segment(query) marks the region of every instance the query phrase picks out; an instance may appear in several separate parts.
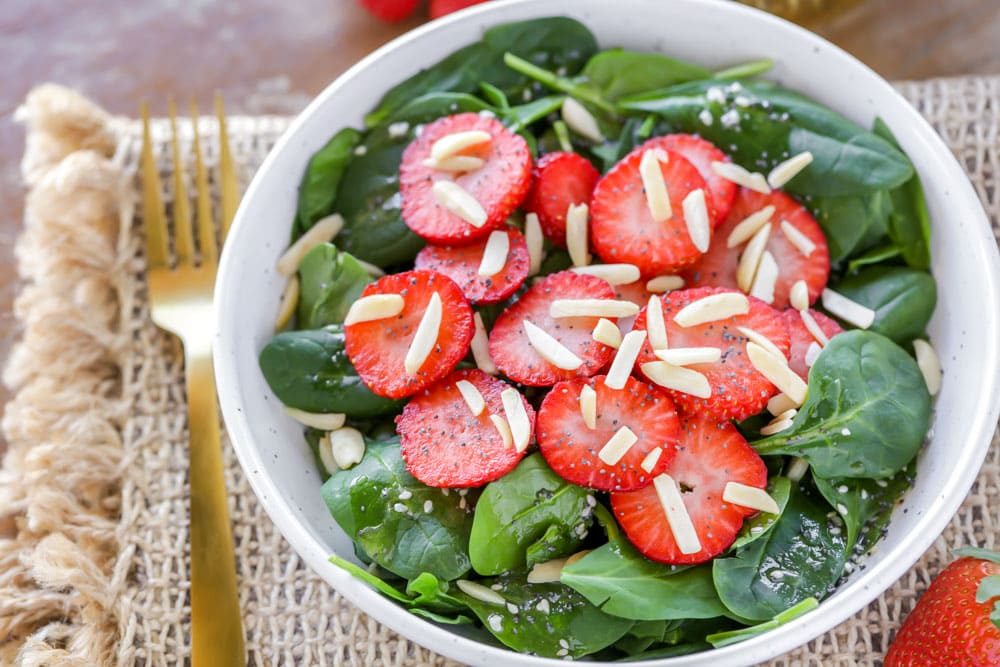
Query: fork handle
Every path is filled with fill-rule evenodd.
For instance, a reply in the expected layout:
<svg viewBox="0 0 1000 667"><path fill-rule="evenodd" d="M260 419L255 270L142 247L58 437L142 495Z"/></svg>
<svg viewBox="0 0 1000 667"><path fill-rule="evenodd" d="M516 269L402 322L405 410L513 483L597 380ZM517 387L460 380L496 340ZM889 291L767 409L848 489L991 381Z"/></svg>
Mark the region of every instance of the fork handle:
<svg viewBox="0 0 1000 667"><path fill-rule="evenodd" d="M245 667L246 661L238 593L233 541L223 469L216 389L210 349L188 351L186 355L186 380L189 418L190 546L191 575L192 667Z"/></svg>

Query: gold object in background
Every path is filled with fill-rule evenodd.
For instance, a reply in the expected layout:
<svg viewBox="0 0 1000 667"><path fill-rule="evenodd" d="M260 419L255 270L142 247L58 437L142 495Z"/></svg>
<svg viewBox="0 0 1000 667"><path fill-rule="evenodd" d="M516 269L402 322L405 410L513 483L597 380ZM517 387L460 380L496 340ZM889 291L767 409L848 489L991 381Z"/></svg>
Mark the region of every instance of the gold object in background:
<svg viewBox="0 0 1000 667"><path fill-rule="evenodd" d="M845 11L858 4L862 0L738 0L743 3L778 15L798 23L814 23Z"/></svg>

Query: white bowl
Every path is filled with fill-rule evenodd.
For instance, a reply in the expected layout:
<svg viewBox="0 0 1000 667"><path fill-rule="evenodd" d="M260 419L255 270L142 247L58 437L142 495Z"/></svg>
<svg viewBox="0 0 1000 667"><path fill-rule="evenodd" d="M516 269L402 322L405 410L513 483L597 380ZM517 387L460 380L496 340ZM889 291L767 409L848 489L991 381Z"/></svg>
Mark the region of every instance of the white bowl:
<svg viewBox="0 0 1000 667"><path fill-rule="evenodd" d="M877 114L887 121L922 177L934 226L933 269L941 294L929 331L946 371L937 402L930 441L921 454L916 483L895 515L876 555L816 610L780 628L740 644L701 654L655 662L660 665L721 667L757 663L792 649L850 617L905 573L945 527L967 493L986 454L997 417L1000 340L997 248L987 218L962 168L925 120L879 76L837 47L792 24L732 2L705 0L511 0L482 5L417 29L364 58L318 96L281 139L258 172L244 198L223 255L216 295L219 325L214 358L223 413L237 455L260 502L291 545L317 573L361 609L398 632L446 656L474 665L500 664L534 666L560 663L488 646L414 616L327 561L332 552L351 559L351 542L329 515L320 497L321 480L298 425L286 416L258 370L257 354L273 333L273 320L285 280L275 272L275 262L287 244L299 181L310 155L344 125L362 126L362 118L389 87L479 37L484 29L499 23L550 15L567 15L581 20L596 34L601 45L667 53L715 68L767 56L776 61L771 77L822 102L867 127Z"/></svg>

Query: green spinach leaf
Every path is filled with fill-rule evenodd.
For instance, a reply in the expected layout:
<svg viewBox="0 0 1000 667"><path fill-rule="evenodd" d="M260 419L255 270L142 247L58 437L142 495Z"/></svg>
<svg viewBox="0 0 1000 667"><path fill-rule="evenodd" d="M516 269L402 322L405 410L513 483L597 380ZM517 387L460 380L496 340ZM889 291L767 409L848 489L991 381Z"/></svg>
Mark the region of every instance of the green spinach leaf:
<svg viewBox="0 0 1000 667"><path fill-rule="evenodd" d="M736 550L747 545L764 536L773 528L784 511L790 497L792 484L788 477L770 476L768 480L767 492L774 499L780 510L778 514L772 514L768 512L760 512L745 521L731 549Z"/></svg>
<svg viewBox="0 0 1000 667"><path fill-rule="evenodd" d="M893 260L901 254L900 248L890 242L876 247L852 259L848 265L848 274L856 273L862 267L880 264Z"/></svg>
<svg viewBox="0 0 1000 667"><path fill-rule="evenodd" d="M924 271L904 267L874 266L847 277L832 288L839 293L875 311L875 319L869 330L884 335L899 344L904 344L923 334L936 306L936 284L932 276Z"/></svg>
<svg viewBox="0 0 1000 667"><path fill-rule="evenodd" d="M709 70L660 54L635 52L618 48L602 51L589 60L581 73L581 78L594 88L607 100L612 102L626 96L700 79L710 78L712 74Z"/></svg>
<svg viewBox="0 0 1000 667"><path fill-rule="evenodd" d="M894 242L898 245L907 264L916 269L929 269L931 259L930 252L931 224L921 181L915 172L910 179L891 192L893 210L890 220L889 233ZM899 144L891 131L881 118L877 118L875 122L873 132L899 149Z"/></svg>
<svg viewBox="0 0 1000 667"><path fill-rule="evenodd" d="M546 560L570 553L578 547L592 521L592 507L593 497L587 489L566 482L548 467L539 452L524 459L513 472L486 486L476 506L468 549L475 572L486 575L498 574L526 565L529 547L535 557L547 552ZM552 551L547 550L549 546L560 547Z"/></svg>
<svg viewBox="0 0 1000 667"><path fill-rule="evenodd" d="M814 598L810 597L775 616L772 620L756 625L742 629L719 632L708 635L705 639L715 648L719 648L747 640L783 625L817 608L820 603Z"/></svg>
<svg viewBox="0 0 1000 667"><path fill-rule="evenodd" d="M811 197L805 204L822 228L827 240L831 263L838 264L871 248L886 238L892 206L889 194L882 189L871 193L856 195L825 197Z"/></svg>
<svg viewBox="0 0 1000 667"><path fill-rule="evenodd" d="M311 157L300 185L299 190L296 220L293 226L293 240L309 229L318 220L334 212L333 205L338 191L338 187L345 170L353 155L354 150L361 140L361 133L353 128L344 128L332 137L327 144Z"/></svg>
<svg viewBox="0 0 1000 667"><path fill-rule="evenodd" d="M810 463L815 475L823 477L887 477L900 470L914 458L926 435L930 417L930 398L922 376L915 362L908 354L887 338L868 331L854 330L835 336L810 369L808 398L795 417L791 428L750 444L762 455L784 454L803 457Z"/></svg>
<svg viewBox="0 0 1000 667"><path fill-rule="evenodd" d="M315 329L328 325L342 323L352 303L359 298L365 286L372 282L370 275L351 255L339 251L335 245L326 242L315 247L306 254L299 265L300 293L297 315L297 326L301 329Z"/></svg>

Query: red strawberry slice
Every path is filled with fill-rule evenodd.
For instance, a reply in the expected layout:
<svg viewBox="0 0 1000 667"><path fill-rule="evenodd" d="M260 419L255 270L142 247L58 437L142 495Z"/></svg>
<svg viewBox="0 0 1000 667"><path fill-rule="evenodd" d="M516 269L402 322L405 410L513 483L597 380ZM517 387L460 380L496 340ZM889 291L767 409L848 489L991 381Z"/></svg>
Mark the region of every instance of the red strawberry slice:
<svg viewBox="0 0 1000 667"><path fill-rule="evenodd" d="M695 262L702 254L694 245L689 234L683 212L683 201L688 194L697 189L707 190L707 185L696 167L678 153L669 150L662 139L655 139L634 150L613 167L597 184L592 197L590 226L591 244L601 260L607 263L631 263L637 265L645 277L672 273ZM654 222L644 192L639 167L644 151L658 147L667 151L668 163L659 163L666 183L673 216L662 222Z"/></svg>
<svg viewBox="0 0 1000 667"><path fill-rule="evenodd" d="M505 300L515 292L527 278L530 260L524 236L517 229L507 228L509 246L506 263L501 271L491 276L486 277L479 275L479 269L487 243L485 239L468 246L445 246L429 245L420 251L415 259L415 268L436 271L449 277L459 285L467 299L476 304L493 304Z"/></svg>
<svg viewBox="0 0 1000 667"><path fill-rule="evenodd" d="M593 276L564 271L546 277L528 290L509 308L498 317L489 337L489 352L496 366L510 379L529 386L550 386L562 380L595 375L611 358L615 350L592 339L592 332L600 318L594 317L552 318L549 313L552 302L558 299L614 299L612 287L604 280ZM574 370L561 369L545 360L529 343L523 324L526 319L549 334L583 361L582 365Z"/></svg>
<svg viewBox="0 0 1000 667"><path fill-rule="evenodd" d="M345 325L345 350L364 383L376 394L391 398L403 398L414 394L446 376L467 353L474 331L474 325L471 307L458 286L449 278L436 272L416 270L383 277L365 287L361 298L378 294L398 294L404 297L404 308L396 317ZM405 372L404 360L434 291L438 293L442 303L442 316L436 345L419 370L411 376Z"/></svg>
<svg viewBox="0 0 1000 667"><path fill-rule="evenodd" d="M476 487L497 479L514 469L527 450L517 451L513 444L505 444L490 415L505 416L501 394L509 385L476 369L463 369L455 371L408 402L395 424L400 437L402 456L410 473L426 485L434 487ZM463 380L470 382L482 395L486 407L478 416L474 415L456 385ZM535 412L522 396L522 401L531 424L535 422Z"/></svg>
<svg viewBox="0 0 1000 667"><path fill-rule="evenodd" d="M487 1L485 0L431 0L429 7L430 18L435 19L460 10Z"/></svg>
<svg viewBox="0 0 1000 667"><path fill-rule="evenodd" d="M687 367L706 376L712 391L711 398L700 398L677 390L667 390L680 409L687 414L704 413L718 420L743 420L764 410L768 399L778 392L777 388L754 368L746 354L747 337L737 327L745 327L767 338L787 357L790 347L789 333L782 313L753 297L749 297L749 313L689 327L682 327L674 321L674 316L687 305L710 295L735 291L722 288L703 287L671 292L661 296L662 308L668 344L671 349L693 347L715 347L721 350L721 358L718 362L695 364ZM641 369L642 364L658 361L647 339L638 357L636 367ZM647 330L647 307L637 315L634 330Z"/></svg>
<svg viewBox="0 0 1000 667"><path fill-rule="evenodd" d="M806 363L806 355L811 343L817 341L804 323L801 314L796 309L788 309L783 312L790 336L790 344L789 365L803 380L807 380L810 368ZM820 312L813 310L808 310L809 314L813 317L828 339L844 331L836 321Z"/></svg>
<svg viewBox="0 0 1000 667"><path fill-rule="evenodd" d="M654 561L679 565L705 562L723 552L733 543L745 517L752 515L754 510L727 502L722 499L726 485L731 481L762 489L767 485L767 466L730 422L718 422L707 415L687 415L681 419L682 434L677 453L666 470L680 488L686 510L692 521L702 549L696 553L683 554L677 544L655 487L650 485L636 491L612 493L611 502L614 514L629 540L644 555Z"/></svg>
<svg viewBox="0 0 1000 667"><path fill-rule="evenodd" d="M600 178L600 172L585 158L575 153L553 152L544 155L538 160L533 173L533 186L524 204L526 211L537 213L543 233L555 246L566 247L566 214L569 206L575 204L589 204L596 184Z"/></svg>
<svg viewBox="0 0 1000 667"><path fill-rule="evenodd" d="M402 21L412 14L420 3L420 0L358 0L359 4L363 7L370 13L379 19L384 21L393 22Z"/></svg>
<svg viewBox="0 0 1000 667"><path fill-rule="evenodd" d="M498 120L473 113L463 113L442 118L426 126L420 135L404 151L400 168L400 186L403 219L414 232L431 242L441 244L468 243L488 236L491 231L502 227L511 213L521 204L530 186L532 158L525 139L509 131ZM473 147L461 154L484 159L485 165L473 171L460 173L438 170L424 165L424 160L430 158L432 145L439 139L450 134L475 130L487 131L492 138L489 144ZM431 191L434 183L442 180L453 181L474 197L487 214L486 223L480 227L474 226L443 206Z"/></svg>
<svg viewBox="0 0 1000 667"><path fill-rule="evenodd" d="M729 215L725 222L715 230L712 243L707 253L684 273L689 286L719 286L737 288L737 268L746 243L733 248L727 248L727 241L733 229L745 218L769 205L775 206L775 212L771 219L771 232L766 248L774 257L779 268L779 275L775 285L773 306L780 309L788 306L791 286L800 279L807 283L810 303L814 303L826 285L830 270L829 250L822 229L808 211L785 193L776 191L766 195L744 188L740 188ZM816 245L808 257L789 240L782 228L782 221L787 221Z"/></svg>
<svg viewBox="0 0 1000 667"><path fill-rule="evenodd" d="M712 143L698 136L689 134L670 134L662 137L658 140L668 148L680 154L695 166L706 182L711 199L710 210L714 211L713 224L717 227L727 218L739 188L736 184L716 174L712 167L712 162L731 162L730 158Z"/></svg>
<svg viewBox="0 0 1000 667"><path fill-rule="evenodd" d="M536 435L541 452L550 466L567 481L603 491L627 491L643 487L664 470L675 455L675 447L680 435L680 424L670 397L655 387L630 377L622 390L610 389L604 383L605 375L588 378L577 378L556 384L540 405L536 427ZM615 464L607 464L598 454L621 427L628 427L638 439ZM586 384L596 392L596 414L595 429L586 426L581 410L580 394ZM659 457L649 472L640 465L653 450L660 450Z"/></svg>

